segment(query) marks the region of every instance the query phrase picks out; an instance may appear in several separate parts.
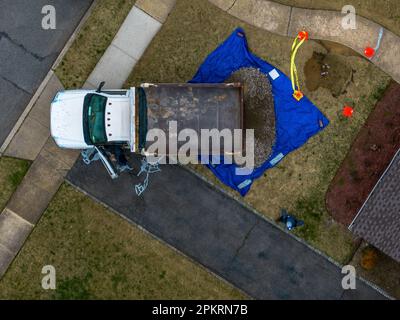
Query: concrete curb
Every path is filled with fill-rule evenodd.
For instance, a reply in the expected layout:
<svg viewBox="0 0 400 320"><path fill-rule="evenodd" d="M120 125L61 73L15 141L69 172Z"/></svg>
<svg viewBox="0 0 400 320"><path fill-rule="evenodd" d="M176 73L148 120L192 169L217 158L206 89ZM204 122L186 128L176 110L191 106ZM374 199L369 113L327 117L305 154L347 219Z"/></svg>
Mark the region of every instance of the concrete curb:
<svg viewBox="0 0 400 320"><path fill-rule="evenodd" d="M54 74L53 70L50 70L31 99L23 112L12 129L0 148L0 156L2 156L14 137L24 122L26 118L46 86L53 75Z"/></svg>
<svg viewBox="0 0 400 320"><path fill-rule="evenodd" d="M328 40L336 42L351 48L360 54L364 56L364 51L367 46L374 48L378 40L379 34L383 29L383 36L381 45L375 56L370 60L373 63L393 78L396 82L400 83L400 69L398 66L400 59L400 37L378 24L361 16L357 16L357 29L353 30L344 30L341 23L344 16L341 12L325 10L303 9L279 4L275 2L266 0L209 0L210 2L226 12L250 24L276 34L283 36L296 37L299 31L304 30L308 31L311 39Z"/></svg>
<svg viewBox="0 0 400 320"><path fill-rule="evenodd" d="M19 128L8 145L3 154L6 156L34 161L45 144L50 134L50 115L49 104L58 91L64 90L63 86L56 75L51 71L51 76L29 113L24 120L23 124Z"/></svg>

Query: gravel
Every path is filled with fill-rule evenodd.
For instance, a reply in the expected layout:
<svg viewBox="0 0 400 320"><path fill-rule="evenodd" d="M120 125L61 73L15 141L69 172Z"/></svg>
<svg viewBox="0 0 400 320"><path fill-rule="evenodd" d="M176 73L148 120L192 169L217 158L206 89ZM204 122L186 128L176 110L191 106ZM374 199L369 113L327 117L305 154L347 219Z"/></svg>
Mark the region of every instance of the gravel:
<svg viewBox="0 0 400 320"><path fill-rule="evenodd" d="M256 68L241 68L235 72L225 81L226 83L239 82L243 84L244 88L244 125L245 129L254 129L255 142L254 153L255 168L264 163L269 157L272 151L272 148L275 142L275 118L274 101L270 82L266 75Z"/></svg>

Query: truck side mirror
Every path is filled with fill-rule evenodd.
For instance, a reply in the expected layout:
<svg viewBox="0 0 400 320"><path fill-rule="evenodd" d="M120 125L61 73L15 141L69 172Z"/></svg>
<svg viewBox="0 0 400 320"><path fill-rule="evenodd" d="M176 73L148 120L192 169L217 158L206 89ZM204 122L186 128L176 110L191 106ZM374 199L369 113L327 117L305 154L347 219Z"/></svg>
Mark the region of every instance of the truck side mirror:
<svg viewBox="0 0 400 320"><path fill-rule="evenodd" d="M101 92L103 87L104 87L105 83L105 81L102 81L99 85L96 91L98 93L100 93Z"/></svg>

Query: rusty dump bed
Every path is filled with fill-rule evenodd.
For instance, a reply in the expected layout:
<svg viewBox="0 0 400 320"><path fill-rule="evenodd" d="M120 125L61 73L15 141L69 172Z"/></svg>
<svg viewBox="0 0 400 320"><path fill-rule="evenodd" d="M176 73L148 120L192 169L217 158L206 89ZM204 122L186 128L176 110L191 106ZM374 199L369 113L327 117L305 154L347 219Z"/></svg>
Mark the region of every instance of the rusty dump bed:
<svg viewBox="0 0 400 320"><path fill-rule="evenodd" d="M141 86L146 97L138 100L140 104L138 109L142 111L141 118L146 113L147 125L146 123L147 131L155 128L162 129L165 133L168 139L170 132L170 121L176 121L178 134L182 129L192 129L196 132L199 139L198 150L200 151L201 142L200 137L201 129L230 129L232 133L234 129L243 129L243 88L240 83L232 83L228 84L146 84ZM219 154L224 149L223 138L219 150L209 149L215 154ZM178 149L187 142L177 142ZM144 122L139 120L140 124L143 133ZM144 111L143 107L143 103L145 100L146 106ZM144 143L146 148L152 143ZM167 142L167 151L171 151Z"/></svg>

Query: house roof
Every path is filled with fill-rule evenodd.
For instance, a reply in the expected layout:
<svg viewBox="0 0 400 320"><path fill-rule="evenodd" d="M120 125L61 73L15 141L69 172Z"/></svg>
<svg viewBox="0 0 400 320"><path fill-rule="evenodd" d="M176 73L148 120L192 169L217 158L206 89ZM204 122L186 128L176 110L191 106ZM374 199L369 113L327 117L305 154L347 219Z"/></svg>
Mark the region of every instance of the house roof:
<svg viewBox="0 0 400 320"><path fill-rule="evenodd" d="M353 233L361 237L371 244L396 260L400 262L400 149L381 178L378 182L349 228Z"/></svg>

